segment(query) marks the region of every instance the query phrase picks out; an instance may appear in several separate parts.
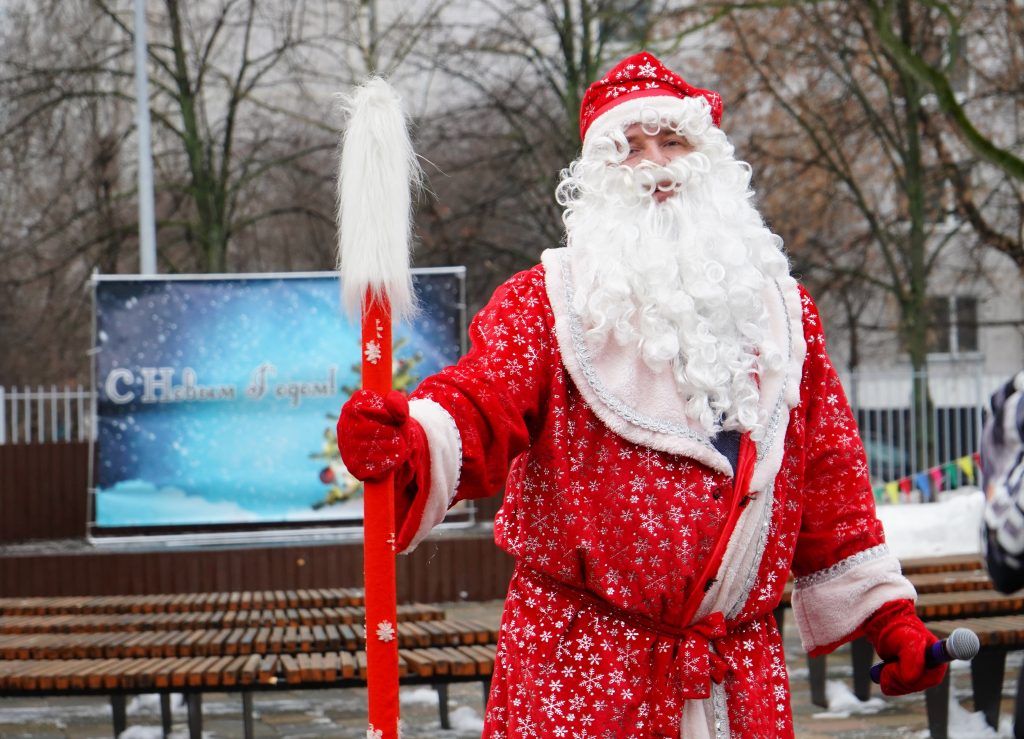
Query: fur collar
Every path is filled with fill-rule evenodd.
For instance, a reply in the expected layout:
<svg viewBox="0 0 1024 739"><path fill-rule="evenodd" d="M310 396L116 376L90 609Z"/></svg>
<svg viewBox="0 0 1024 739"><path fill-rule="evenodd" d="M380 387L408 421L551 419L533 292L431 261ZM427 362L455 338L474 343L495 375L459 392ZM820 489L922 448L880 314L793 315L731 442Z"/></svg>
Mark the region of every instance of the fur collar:
<svg viewBox="0 0 1024 739"><path fill-rule="evenodd" d="M663 451L689 457L726 474L732 474L731 464L711 443L704 430L696 426L684 415L683 404L670 374L654 372L631 350L609 341L599 353L593 354L586 343L580 318L573 310L573 250L563 248L545 250L542 256L548 297L555 317L555 329L564 365L582 395L598 417L614 432L631 442ZM766 370L761 379L761 408L767 412L768 426L766 436L757 446L757 462L750 489L758 492L770 485L780 469L789 411L799 403L799 388L806 349L802 325L802 312L797 283L791 276L770 285L769 294L764 296L772 329L770 340L776 342L786 361L781 371Z"/></svg>

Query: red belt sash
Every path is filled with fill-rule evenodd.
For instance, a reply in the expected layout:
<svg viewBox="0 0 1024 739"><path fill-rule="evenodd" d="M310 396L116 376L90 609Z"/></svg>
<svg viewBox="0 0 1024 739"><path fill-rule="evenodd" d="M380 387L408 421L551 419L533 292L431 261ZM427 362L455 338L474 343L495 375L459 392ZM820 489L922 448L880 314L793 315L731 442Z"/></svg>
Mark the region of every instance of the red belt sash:
<svg viewBox="0 0 1024 739"><path fill-rule="evenodd" d="M684 604L682 623L689 625L683 627L658 622L612 604L589 591L565 583L520 563L517 568L521 575L573 602L581 609L588 609L621 622L627 627L640 630L656 638L651 668L651 698L659 702L661 697L674 693L680 712L673 715L661 713L654 717L654 736L679 737L682 703L688 700L702 700L710 697L712 683L721 683L730 668L713 647L714 642L728 633L724 615L719 611L712 612L695 623L690 623L719 569L732 533L743 510L750 499L749 486L753 472L756 450L747 433L741 437L738 461L729 513L711 554L694 583L693 592Z"/></svg>

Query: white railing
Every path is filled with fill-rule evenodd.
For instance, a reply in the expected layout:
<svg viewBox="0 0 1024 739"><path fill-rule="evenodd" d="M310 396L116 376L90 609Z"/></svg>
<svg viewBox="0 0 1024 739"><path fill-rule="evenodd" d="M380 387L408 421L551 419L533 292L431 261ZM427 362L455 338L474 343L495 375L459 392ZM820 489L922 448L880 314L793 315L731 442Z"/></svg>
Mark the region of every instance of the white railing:
<svg viewBox="0 0 1024 739"><path fill-rule="evenodd" d="M5 388L0 385L0 444L86 441L94 439L93 408L94 392L83 387L58 389L55 385L48 388Z"/></svg>
<svg viewBox="0 0 1024 739"><path fill-rule="evenodd" d="M983 374L980 367L968 368L933 368L927 372L858 372L842 376L843 384L858 422L860 434L865 444L872 479L879 482L888 482L954 462L977 451L983 419L983 411L992 393L1006 381L1006 377ZM915 380L927 381L928 394L914 392Z"/></svg>
<svg viewBox="0 0 1024 739"><path fill-rule="evenodd" d="M872 477L877 480L888 481L952 460L977 450L983 408L992 394L1007 378L984 375L979 371L930 372L928 378L931 405L928 410L931 430L922 429L925 415L912 409L914 374L906 372L861 372L842 376L843 384L857 417L868 454ZM0 385L0 444L42 442L83 441L94 439L92 391L84 388L5 388ZM926 451L920 442L926 432L930 435Z"/></svg>

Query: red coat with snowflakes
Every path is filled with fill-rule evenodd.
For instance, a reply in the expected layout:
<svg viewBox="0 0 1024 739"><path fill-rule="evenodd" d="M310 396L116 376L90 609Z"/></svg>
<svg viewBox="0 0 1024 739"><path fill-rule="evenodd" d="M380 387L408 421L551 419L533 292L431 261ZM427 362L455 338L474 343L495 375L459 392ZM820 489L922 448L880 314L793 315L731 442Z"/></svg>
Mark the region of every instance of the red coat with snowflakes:
<svg viewBox="0 0 1024 739"><path fill-rule="evenodd" d="M542 264L507 281L472 322L472 349L459 363L425 380L413 394L412 413L428 434L431 461L429 489L421 490L400 525L399 546L412 549L455 501L506 492L495 522L495 538L518 562L507 596L483 737L792 737L787 675L780 636L772 616L791 568L797 579L792 606L806 648L823 651L856 635L862 622L885 601L915 596L885 546L853 417L826 351L820 320L810 297L792 280L774 283L764 297L776 344L787 364L760 378L763 405L770 418L765 436L749 449L756 453L747 497L734 489L732 464L686 420L671 384L623 349L592 350L571 307L573 256L566 248L546 251ZM721 564L707 572L717 544Z"/></svg>

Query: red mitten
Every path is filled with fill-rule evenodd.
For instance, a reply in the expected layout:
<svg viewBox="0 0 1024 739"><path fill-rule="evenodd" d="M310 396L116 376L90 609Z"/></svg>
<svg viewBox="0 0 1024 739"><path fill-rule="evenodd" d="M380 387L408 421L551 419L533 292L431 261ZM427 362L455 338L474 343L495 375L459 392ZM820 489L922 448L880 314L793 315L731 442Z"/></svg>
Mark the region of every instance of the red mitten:
<svg viewBox="0 0 1024 739"><path fill-rule="evenodd" d="M864 633L880 657L888 663L881 669L880 686L884 695L895 696L925 690L942 682L948 666L944 663L930 668L925 667L925 653L929 646L938 640L926 627L916 614L912 600L898 600L887 603L876 611L864 624Z"/></svg>
<svg viewBox="0 0 1024 739"><path fill-rule="evenodd" d="M379 481L390 472L395 471L395 490L404 491L415 475L415 463L420 461L426 452L425 435L419 423L410 417L408 400L402 392L392 390L385 395L363 389L355 392L342 408L337 426L337 440L343 463L352 475L361 481Z"/></svg>

